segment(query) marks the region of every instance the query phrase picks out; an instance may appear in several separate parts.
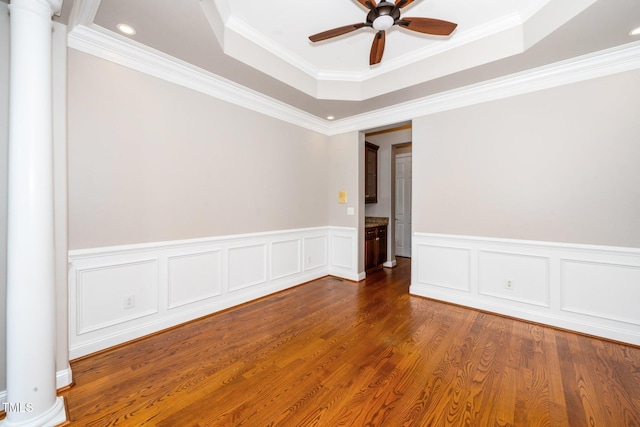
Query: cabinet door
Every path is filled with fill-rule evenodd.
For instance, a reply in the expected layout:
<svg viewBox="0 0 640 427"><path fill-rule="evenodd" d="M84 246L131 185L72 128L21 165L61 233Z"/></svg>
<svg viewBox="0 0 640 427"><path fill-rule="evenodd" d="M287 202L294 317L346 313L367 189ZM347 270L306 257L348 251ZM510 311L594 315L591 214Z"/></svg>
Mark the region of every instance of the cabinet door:
<svg viewBox="0 0 640 427"><path fill-rule="evenodd" d="M374 228L369 228L365 230L365 270L369 270L373 268L377 265L376 252L377 241L375 237L376 233Z"/></svg>
<svg viewBox="0 0 640 427"><path fill-rule="evenodd" d="M387 260L387 227L382 226L378 228L378 238L377 242L378 250L378 265L384 264Z"/></svg>
<svg viewBox="0 0 640 427"><path fill-rule="evenodd" d="M366 142L365 145L365 203L377 203L377 156L379 147L373 144Z"/></svg>
<svg viewBox="0 0 640 427"><path fill-rule="evenodd" d="M382 267L383 263L386 262L387 256L387 226L379 226L376 227L365 228L365 270L370 271Z"/></svg>

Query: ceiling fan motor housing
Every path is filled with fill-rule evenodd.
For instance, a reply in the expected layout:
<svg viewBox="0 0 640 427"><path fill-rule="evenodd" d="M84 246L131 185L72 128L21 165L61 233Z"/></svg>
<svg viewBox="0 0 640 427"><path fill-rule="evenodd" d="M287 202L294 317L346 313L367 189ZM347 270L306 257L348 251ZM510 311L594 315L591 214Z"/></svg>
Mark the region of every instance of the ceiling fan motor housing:
<svg viewBox="0 0 640 427"><path fill-rule="evenodd" d="M367 23L371 24L377 31L385 30L389 28L396 23L396 22L400 17L400 10L395 4L385 1L381 1L376 7L375 9L371 9L367 15Z"/></svg>

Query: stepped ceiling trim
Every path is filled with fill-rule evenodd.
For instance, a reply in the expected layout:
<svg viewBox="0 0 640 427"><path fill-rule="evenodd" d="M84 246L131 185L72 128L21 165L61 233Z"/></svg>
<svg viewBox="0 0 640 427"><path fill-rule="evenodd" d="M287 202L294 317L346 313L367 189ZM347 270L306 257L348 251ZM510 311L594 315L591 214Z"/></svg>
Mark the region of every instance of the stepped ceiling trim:
<svg viewBox="0 0 640 427"><path fill-rule="evenodd" d="M269 116L327 135L332 135L382 126L404 121L417 117L489 101L632 70L640 69L640 41L628 44L572 59L449 91L331 122L310 114L187 63L95 25L84 25L76 24L67 35L69 47L203 93Z"/></svg>
<svg viewBox="0 0 640 427"><path fill-rule="evenodd" d="M246 6L236 6L248 3L226 0L202 0L201 5L224 53L272 76L317 99L361 101L521 53L568 21L595 1L593 0L570 1L534 0L526 2L491 0L490 4L449 1L438 8L445 17L458 15L459 26L450 38L435 40L418 40L423 46L384 59L379 65L371 67L362 61L341 65L326 59L331 50L344 57L368 54L368 46L363 53L361 43L353 46L348 38L364 37L369 41L369 29L358 30L368 34L352 34L323 42L315 46L307 40L302 47L299 41L310 35L291 30L291 37L275 39L268 34L288 31L287 22L279 21L279 12L263 21L274 21L258 30L252 23L261 22ZM357 3L344 0L328 0L325 7L341 11L349 9L349 17L342 18L342 25L363 20L366 13ZM392 35L416 44L410 31L399 30L388 36L386 55L392 55L394 46L388 46ZM485 21L475 22L470 16L489 6L496 8L494 14L484 13ZM428 10L429 2L424 2L405 13L412 16L425 15L417 10L419 5ZM280 2L278 9L286 9L291 6L288 1ZM341 21L339 17L324 25L329 28ZM506 7L506 3L519 5Z"/></svg>
<svg viewBox="0 0 640 427"><path fill-rule="evenodd" d="M273 3L248 0L199 0L198 4L213 36L203 43L217 43L224 54L276 79L318 100L363 101L522 53L594 3L597 0L488 0L470 3L465 0L418 0L403 9L403 16L426 16L458 22L458 27L450 37L433 37L394 27L387 31L387 45L382 62L374 67L367 64L368 52L374 30L367 27L346 35L314 44L307 39L310 33L364 20L367 11L355 0L326 0L310 3L293 0L280 0L275 8ZM69 23L71 29L78 25L91 26L98 13L102 13L101 0L75 0ZM163 7L161 2L148 4L159 9ZM112 8L114 3L104 3Z"/></svg>

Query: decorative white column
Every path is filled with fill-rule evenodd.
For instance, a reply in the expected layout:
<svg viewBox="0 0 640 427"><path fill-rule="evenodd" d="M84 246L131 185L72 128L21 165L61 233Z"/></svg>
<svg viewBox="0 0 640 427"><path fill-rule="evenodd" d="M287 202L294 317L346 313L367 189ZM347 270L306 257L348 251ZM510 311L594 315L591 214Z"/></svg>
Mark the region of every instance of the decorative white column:
<svg viewBox="0 0 640 427"><path fill-rule="evenodd" d="M7 268L7 402L3 405L7 415L2 426L54 426L67 420L63 399L56 396L56 378L55 256L54 233L52 94L52 15L61 9L62 0L11 0L9 7L11 31L9 130L9 158Z"/></svg>

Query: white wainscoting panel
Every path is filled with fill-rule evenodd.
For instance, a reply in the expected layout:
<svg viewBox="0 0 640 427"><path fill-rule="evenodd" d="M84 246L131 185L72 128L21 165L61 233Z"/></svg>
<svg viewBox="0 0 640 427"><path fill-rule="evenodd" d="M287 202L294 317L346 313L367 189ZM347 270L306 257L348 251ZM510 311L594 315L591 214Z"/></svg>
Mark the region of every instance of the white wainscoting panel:
<svg viewBox="0 0 640 427"><path fill-rule="evenodd" d="M229 263L228 261L229 271L229 291L234 291L263 283L267 281L267 244L258 244L256 245L230 248L228 251Z"/></svg>
<svg viewBox="0 0 640 427"><path fill-rule="evenodd" d="M336 267L351 269L353 265L351 257L354 243L355 243L351 236L333 235L335 236L331 236L332 254L331 265Z"/></svg>
<svg viewBox="0 0 640 427"><path fill-rule="evenodd" d="M640 266L590 262L562 259L562 309L566 311L629 323L640 327ZM620 298L612 298L612 295L627 296Z"/></svg>
<svg viewBox="0 0 640 427"><path fill-rule="evenodd" d="M420 268L417 269L416 282L422 284L429 286L435 286L455 290L470 292L470 259L471 255L469 249L456 247L420 244L413 253L418 255L413 257Z"/></svg>
<svg viewBox="0 0 640 427"><path fill-rule="evenodd" d="M222 291L222 250L204 252L168 257L168 308L171 309L221 295Z"/></svg>
<svg viewBox="0 0 640 427"><path fill-rule="evenodd" d="M545 307L549 307L549 257L534 256L530 255L479 250L478 256L478 288L480 294L513 300ZM506 281L511 282L511 287L507 287Z"/></svg>
<svg viewBox="0 0 640 427"><path fill-rule="evenodd" d="M414 233L412 275L410 293L457 304L636 345L640 344L640 249L476 237L419 233Z"/></svg>
<svg viewBox="0 0 640 427"><path fill-rule="evenodd" d="M69 251L69 327L70 359L76 358L283 290L330 274L352 280L357 277L357 230L343 227L319 227L311 228L177 241ZM134 306L126 307L125 301L131 298Z"/></svg>
<svg viewBox="0 0 640 427"><path fill-rule="evenodd" d="M156 313L158 309L158 263L156 259L149 260L101 266L96 268L89 268L78 272L76 288L80 310L78 311L77 324L78 333L82 334ZM133 306L129 308L125 307L124 302L127 297L133 297Z"/></svg>
<svg viewBox="0 0 640 427"><path fill-rule="evenodd" d="M356 281L364 279L364 272L358 273L357 269L358 255L358 236L355 229L345 228L337 228L335 227L331 229L329 236L330 242L330 257L331 261L329 267L329 273L332 275L345 278Z"/></svg>
<svg viewBox="0 0 640 427"><path fill-rule="evenodd" d="M300 239L290 239L271 243L271 276L272 280L280 279L289 276L297 274L301 272L301 243Z"/></svg>
<svg viewBox="0 0 640 427"><path fill-rule="evenodd" d="M304 270L307 271L327 267L327 257L328 247L327 243L328 237L328 233L324 233L321 235L310 236L304 238Z"/></svg>

